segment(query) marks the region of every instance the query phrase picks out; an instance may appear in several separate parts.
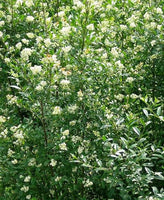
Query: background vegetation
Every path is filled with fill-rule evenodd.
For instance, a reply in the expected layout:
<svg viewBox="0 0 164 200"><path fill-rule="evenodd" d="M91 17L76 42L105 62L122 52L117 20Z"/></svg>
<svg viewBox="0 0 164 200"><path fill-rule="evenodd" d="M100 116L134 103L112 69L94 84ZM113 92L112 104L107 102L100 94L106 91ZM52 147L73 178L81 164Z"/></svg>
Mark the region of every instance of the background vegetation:
<svg viewBox="0 0 164 200"><path fill-rule="evenodd" d="M163 145L164 141L164 112L163 108L164 92L164 2L159 0L112 0L7 0L0 0L0 7L0 200L21 200L25 199L38 200L74 200L102 200L155 200L164 199L164 149Z"/></svg>

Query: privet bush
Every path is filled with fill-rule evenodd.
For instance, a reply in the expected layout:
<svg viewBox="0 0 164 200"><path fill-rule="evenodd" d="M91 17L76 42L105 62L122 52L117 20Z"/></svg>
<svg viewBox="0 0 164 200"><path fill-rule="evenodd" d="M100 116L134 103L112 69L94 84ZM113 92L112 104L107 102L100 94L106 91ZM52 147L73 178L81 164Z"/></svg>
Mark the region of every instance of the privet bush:
<svg viewBox="0 0 164 200"><path fill-rule="evenodd" d="M164 20L163 2L159 0L119 0L16 0L0 0L0 7L0 155L0 200L22 200L26 199L35 200L78 200L105 200L109 199L120 200L155 200L164 199L163 181L164 157L163 139L164 121L163 113L164 85L164 40L163 29Z"/></svg>

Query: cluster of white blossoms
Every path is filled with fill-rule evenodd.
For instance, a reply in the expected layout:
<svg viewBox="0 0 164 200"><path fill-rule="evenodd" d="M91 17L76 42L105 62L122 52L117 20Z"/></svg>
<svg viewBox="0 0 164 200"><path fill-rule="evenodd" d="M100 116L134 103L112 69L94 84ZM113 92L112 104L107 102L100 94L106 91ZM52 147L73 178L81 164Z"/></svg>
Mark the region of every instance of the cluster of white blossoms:
<svg viewBox="0 0 164 200"><path fill-rule="evenodd" d="M124 99L124 95L122 94L117 94L119 95L115 95L115 98L120 101L122 101Z"/></svg>
<svg viewBox="0 0 164 200"><path fill-rule="evenodd" d="M105 20L101 21L101 23L99 25L100 30L104 33L108 30L109 26L109 21L108 20Z"/></svg>
<svg viewBox="0 0 164 200"><path fill-rule="evenodd" d="M84 187L89 187L93 185L93 182L88 179L84 181L83 180Z"/></svg>
<svg viewBox="0 0 164 200"><path fill-rule="evenodd" d="M57 60L57 56L54 54L55 55L50 55L48 54L47 56L42 58L42 60L41 60L43 64L53 64L54 66L54 68L58 68L60 65L60 60Z"/></svg>
<svg viewBox="0 0 164 200"><path fill-rule="evenodd" d="M53 114L52 112L53 115L57 115L61 114L62 110L60 106L55 106L53 110Z"/></svg>
<svg viewBox="0 0 164 200"><path fill-rule="evenodd" d="M28 48L24 48L21 52L21 54L20 55L23 60L28 60L29 59L29 55L30 57L33 51L32 49Z"/></svg>
<svg viewBox="0 0 164 200"><path fill-rule="evenodd" d="M78 108L79 107L75 104L76 105L72 105L68 106L68 112L74 114L75 112Z"/></svg>
<svg viewBox="0 0 164 200"><path fill-rule="evenodd" d="M0 116L0 123L2 123L6 122L6 117L2 116Z"/></svg>
<svg viewBox="0 0 164 200"><path fill-rule="evenodd" d="M120 70L124 68L124 65L122 64L120 60L116 61L115 63L119 68Z"/></svg>
<svg viewBox="0 0 164 200"><path fill-rule="evenodd" d="M80 154L83 152L84 148L83 146L79 146L77 152L78 150L79 155Z"/></svg>
<svg viewBox="0 0 164 200"><path fill-rule="evenodd" d="M70 81L65 79L64 79L60 81L60 84L64 87L69 85L70 83Z"/></svg>
<svg viewBox="0 0 164 200"><path fill-rule="evenodd" d="M31 178L32 177L29 176L25 177L24 182L30 182Z"/></svg>
<svg viewBox="0 0 164 200"><path fill-rule="evenodd" d="M17 159L15 159L11 161L13 163L11 164L15 164L14 165L18 163Z"/></svg>
<svg viewBox="0 0 164 200"><path fill-rule="evenodd" d="M20 139L18 140L24 139L23 131L18 129L13 135L15 138Z"/></svg>
<svg viewBox="0 0 164 200"><path fill-rule="evenodd" d="M82 91L80 89L77 93L77 97L78 95L80 102L82 100L83 96L84 96Z"/></svg>
<svg viewBox="0 0 164 200"><path fill-rule="evenodd" d="M64 11L60 11L59 13L58 11L58 17L62 17L61 18L65 16L65 12Z"/></svg>
<svg viewBox="0 0 164 200"><path fill-rule="evenodd" d="M29 7L33 6L34 4L33 0L17 0L16 2L16 6L21 6L24 2L26 6Z"/></svg>
<svg viewBox="0 0 164 200"><path fill-rule="evenodd" d="M12 157L12 156L15 152L9 148L8 151L7 155L10 157Z"/></svg>
<svg viewBox="0 0 164 200"><path fill-rule="evenodd" d="M29 191L29 186L25 186L25 184L20 190L26 193L27 192Z"/></svg>
<svg viewBox="0 0 164 200"><path fill-rule="evenodd" d="M15 47L20 50L22 47L22 43L20 42L18 42Z"/></svg>
<svg viewBox="0 0 164 200"><path fill-rule="evenodd" d="M128 28L127 25L125 25L121 24L120 27L122 31L128 30L126 29Z"/></svg>
<svg viewBox="0 0 164 200"><path fill-rule="evenodd" d="M60 144L59 143L59 148L62 150L67 151L67 146L65 142L64 142Z"/></svg>
<svg viewBox="0 0 164 200"><path fill-rule="evenodd" d="M111 50L111 54L116 57L120 56L119 55L119 52L117 47L113 47Z"/></svg>
<svg viewBox="0 0 164 200"><path fill-rule="evenodd" d="M46 81L42 81L39 83L40 84L36 86L36 90L41 91L44 89L47 84L47 82Z"/></svg>
<svg viewBox="0 0 164 200"><path fill-rule="evenodd" d="M26 20L27 22L31 22L34 21L34 17L32 16L27 16Z"/></svg>
<svg viewBox="0 0 164 200"><path fill-rule="evenodd" d="M50 189L49 191L52 196L54 196L55 192L54 190Z"/></svg>
<svg viewBox="0 0 164 200"><path fill-rule="evenodd" d="M59 182L60 181L62 177L58 176L55 178L56 183L57 182Z"/></svg>
<svg viewBox="0 0 164 200"><path fill-rule="evenodd" d="M8 104L16 104L17 102L17 96L9 95L9 93L6 97L8 101Z"/></svg>
<svg viewBox="0 0 164 200"><path fill-rule="evenodd" d="M27 34L28 38L32 39L33 38L35 37L34 33L27 33L26 36Z"/></svg>
<svg viewBox="0 0 164 200"><path fill-rule="evenodd" d="M87 29L91 31L95 30L94 29L94 24L90 24L86 26Z"/></svg>
<svg viewBox="0 0 164 200"><path fill-rule="evenodd" d="M39 65L34 65L34 67L30 67L30 69L34 75L35 75L41 72L42 71L42 67Z"/></svg>
<svg viewBox="0 0 164 200"><path fill-rule="evenodd" d="M28 166L36 166L36 159L35 158L31 158L29 162L28 161Z"/></svg>
<svg viewBox="0 0 164 200"><path fill-rule="evenodd" d="M5 22L4 21L0 21L0 27L4 26Z"/></svg>
<svg viewBox="0 0 164 200"><path fill-rule="evenodd" d="M69 134L69 130L66 130L62 132L63 137L64 136L68 136Z"/></svg>
<svg viewBox="0 0 164 200"><path fill-rule="evenodd" d="M2 30L1 32L0 30L0 38L2 38L3 34Z"/></svg>
<svg viewBox="0 0 164 200"><path fill-rule="evenodd" d="M51 159L50 165L53 167L57 165L57 161L53 159Z"/></svg>
<svg viewBox="0 0 164 200"><path fill-rule="evenodd" d="M135 80L134 79L133 77L128 77L126 80L126 82L131 83Z"/></svg>
<svg viewBox="0 0 164 200"><path fill-rule="evenodd" d="M73 0L74 6L73 8L75 9L78 8L84 8L85 7L83 3L79 0Z"/></svg>
<svg viewBox="0 0 164 200"><path fill-rule="evenodd" d="M130 27L132 28L136 27L136 23L135 23L138 19L138 17L134 15L131 16L131 17L127 19L127 23L128 22Z"/></svg>
<svg viewBox="0 0 164 200"><path fill-rule="evenodd" d="M28 45L29 44L29 40L24 38L21 40L23 44Z"/></svg>
<svg viewBox="0 0 164 200"><path fill-rule="evenodd" d="M46 38L44 41L46 47L49 47L52 43L50 38Z"/></svg>
<svg viewBox="0 0 164 200"><path fill-rule="evenodd" d="M73 135L72 137L72 141L73 143L82 142L82 138L79 136L77 136Z"/></svg>
<svg viewBox="0 0 164 200"><path fill-rule="evenodd" d="M75 125L77 121L75 120L71 121L69 123L70 126L74 126Z"/></svg>
<svg viewBox="0 0 164 200"><path fill-rule="evenodd" d="M139 98L139 96L133 93L129 96L133 99Z"/></svg>
<svg viewBox="0 0 164 200"><path fill-rule="evenodd" d="M28 200L30 200L32 196L31 195L27 195L26 198Z"/></svg>
<svg viewBox="0 0 164 200"><path fill-rule="evenodd" d="M64 36L69 36L69 35L71 32L71 26L67 25L68 26L63 27L60 32L62 32L60 33Z"/></svg>
<svg viewBox="0 0 164 200"><path fill-rule="evenodd" d="M72 47L70 46L64 46L66 47L62 47L62 51L66 54L70 51Z"/></svg>

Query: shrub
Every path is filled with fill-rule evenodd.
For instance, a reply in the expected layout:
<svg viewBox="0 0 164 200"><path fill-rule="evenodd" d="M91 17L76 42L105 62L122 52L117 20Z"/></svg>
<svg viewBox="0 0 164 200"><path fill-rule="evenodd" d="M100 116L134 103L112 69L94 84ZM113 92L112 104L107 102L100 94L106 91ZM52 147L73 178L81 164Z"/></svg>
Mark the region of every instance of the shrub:
<svg viewBox="0 0 164 200"><path fill-rule="evenodd" d="M0 63L1 67L0 86L0 182L0 199L7 200L16 200L29 199L33 200L64 199L77 199L81 200L90 199L140 200L164 199L163 183L164 179L163 171L164 167L163 130L164 126L163 107L163 51L163 3L159 1L143 1L138 0L120 1L88 0L58 1L23 0L11 1L7 0L0 3Z"/></svg>

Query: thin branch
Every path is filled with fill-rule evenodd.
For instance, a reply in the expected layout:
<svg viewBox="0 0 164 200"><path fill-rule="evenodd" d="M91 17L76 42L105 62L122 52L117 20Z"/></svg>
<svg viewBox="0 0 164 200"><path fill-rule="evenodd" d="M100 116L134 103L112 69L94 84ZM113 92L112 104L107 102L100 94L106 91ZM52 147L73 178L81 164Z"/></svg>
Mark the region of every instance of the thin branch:
<svg viewBox="0 0 164 200"><path fill-rule="evenodd" d="M44 133L45 145L46 147L48 143L48 139L46 130L45 119L44 112L44 108L42 100L40 102L41 110L41 114L42 118L41 119Z"/></svg>

